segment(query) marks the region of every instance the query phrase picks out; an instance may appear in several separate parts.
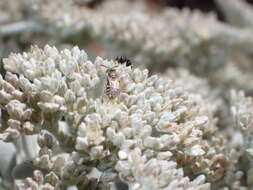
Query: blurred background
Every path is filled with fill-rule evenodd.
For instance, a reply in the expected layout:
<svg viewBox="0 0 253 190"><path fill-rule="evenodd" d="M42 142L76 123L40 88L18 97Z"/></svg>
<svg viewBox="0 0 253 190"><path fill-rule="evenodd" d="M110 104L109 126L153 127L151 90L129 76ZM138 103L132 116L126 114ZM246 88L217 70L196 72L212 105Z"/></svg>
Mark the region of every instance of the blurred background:
<svg viewBox="0 0 253 190"><path fill-rule="evenodd" d="M210 77L210 75L216 74L217 68L224 68L225 63L230 62L235 62L235 58L229 59L236 55L250 56L252 52L251 47L252 40L248 32L252 27L252 9L250 5L253 1L234 0L227 2L220 0L210 0L206 1L198 0L121 0L117 1L109 0L70 0L62 1L58 0L54 1L44 0L1 0L0 5L0 58L6 57L12 52L22 52L28 50L33 44L43 48L45 44L53 45L60 49L67 47L71 47L76 45L84 49L92 56L101 56L112 59L119 55L124 55L138 64L148 68L153 72L165 71L169 67L182 67L187 68L196 75L208 77L211 82L215 82Z"/></svg>

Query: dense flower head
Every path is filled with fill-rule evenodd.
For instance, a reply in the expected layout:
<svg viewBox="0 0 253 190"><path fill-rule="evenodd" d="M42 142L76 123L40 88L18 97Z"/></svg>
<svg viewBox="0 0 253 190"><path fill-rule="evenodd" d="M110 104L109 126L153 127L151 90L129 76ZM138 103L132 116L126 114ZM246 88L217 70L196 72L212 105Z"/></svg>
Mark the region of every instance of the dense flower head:
<svg viewBox="0 0 253 190"><path fill-rule="evenodd" d="M112 180L118 177L134 189L141 187L153 174L142 175L142 170L151 170L159 165L164 165L159 173L158 181L154 181L154 187L163 189L172 185L189 187L196 186L195 182L190 182L188 178L184 178L183 169L176 169L176 166L181 167L196 176L201 173L205 173L209 179L215 180L219 179L224 175L228 162L222 148L223 144L219 137L212 137L216 130L215 105L207 107L203 97L190 87L183 88L182 83L170 78L157 75L149 76L148 71L130 67L111 60L104 60L99 57L92 63L85 52L76 47L70 50L66 49L59 51L55 47L45 46L45 48L32 47L29 52L21 54L12 54L4 60L4 66L7 71L5 79L1 78L1 85L0 102L6 111L8 127L0 136L5 141L14 141L23 133L27 135L38 134L38 143L40 147L39 157L33 162L37 167L54 171L53 167L55 160L62 159L60 155L59 159L52 154L57 146L62 150L74 152L63 159L68 165L61 164L62 171L76 171L76 176L67 175L57 170L54 174L65 183L76 177L79 184L81 175L86 175L95 168L104 174L101 183L105 183L108 178ZM114 69L120 92L117 97L111 98L105 94L105 85L108 85L108 75L109 69ZM176 172L182 173L170 178L171 182L165 179L172 166ZM134 158L140 160L140 165L130 169ZM201 181L205 188L209 187L208 184L204 185L204 175Z"/></svg>
<svg viewBox="0 0 253 190"><path fill-rule="evenodd" d="M253 47L252 27L253 6L243 0L218 0L207 2L214 5L216 12L209 13L194 7L203 3L190 1L182 3L191 8L184 7L179 9L164 1L144 0L140 1L124 0L0 0L0 9L0 156L0 189L53 189L109 189L113 190L126 189L134 190L159 189L236 189L245 190L253 187L253 177L252 110L253 106L252 95L252 54Z"/></svg>

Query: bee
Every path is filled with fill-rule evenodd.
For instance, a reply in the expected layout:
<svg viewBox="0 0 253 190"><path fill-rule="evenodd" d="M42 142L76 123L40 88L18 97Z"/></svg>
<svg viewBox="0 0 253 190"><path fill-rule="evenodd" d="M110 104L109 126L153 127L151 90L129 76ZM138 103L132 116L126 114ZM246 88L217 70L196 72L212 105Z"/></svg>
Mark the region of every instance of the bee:
<svg viewBox="0 0 253 190"><path fill-rule="evenodd" d="M131 61L124 56L117 56L115 60L117 62L121 64L124 64L125 63L127 67L130 66L131 66L132 69L132 65L133 65Z"/></svg>
<svg viewBox="0 0 253 190"><path fill-rule="evenodd" d="M110 99L114 99L119 96L120 92L120 82L119 77L115 68L116 67L118 66L115 66L111 68L106 67L108 66L102 65L103 66L109 69L107 69L106 74L107 72L107 77L106 81L105 88L104 92L106 96Z"/></svg>

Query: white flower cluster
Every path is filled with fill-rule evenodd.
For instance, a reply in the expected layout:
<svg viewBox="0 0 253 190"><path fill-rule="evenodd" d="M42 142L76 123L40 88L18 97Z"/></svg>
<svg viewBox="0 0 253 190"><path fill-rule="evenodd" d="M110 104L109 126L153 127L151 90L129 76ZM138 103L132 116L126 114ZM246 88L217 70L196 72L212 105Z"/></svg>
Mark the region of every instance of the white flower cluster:
<svg viewBox="0 0 253 190"><path fill-rule="evenodd" d="M253 156L253 153L251 149L252 143L251 145L252 127L253 116L252 113L253 105L252 100L249 96L247 99L242 91L240 92L232 91L231 94L231 110L235 120L236 126L241 132L243 132L245 143L248 147L245 149L249 154Z"/></svg>
<svg viewBox="0 0 253 190"><path fill-rule="evenodd" d="M12 54L8 59L4 59L4 66L7 71L6 80L1 79L1 103L4 105L9 116L8 123L9 127L1 137L5 140L18 137L19 131L24 131L28 134L38 133L38 129L34 126L42 126L46 124L42 121L51 121L54 126L50 126L48 130L57 130L59 117L65 116L67 121L72 122L77 121L76 114L80 114L86 112L86 105L88 101L86 91L94 87L99 81L95 67L91 62L87 60L87 56L85 52L81 51L77 48L73 48L72 51L66 50L59 53L57 49L46 46L44 51L34 46L31 51L22 55L18 54Z"/></svg>
<svg viewBox="0 0 253 190"><path fill-rule="evenodd" d="M183 186L189 188L198 185L205 187L202 175L200 182L190 182L188 178L183 178L182 170L175 169L176 165L185 169L185 171L197 174L205 172L211 180L217 180L223 176L228 161L222 151L222 145L212 137L215 133L216 129L215 109L207 106L201 95L189 92L178 86L177 82L155 75L148 77L148 70L133 69L117 62L97 58L94 63L88 60L87 54L75 47L71 50L66 49L60 52L54 47L46 46L43 50L33 46L30 52L19 54L12 54L4 60L4 66L7 71L5 79L1 79L0 101L7 114L5 118L9 127L1 134L1 138L6 141L14 141L20 133L31 134L38 133L42 130L46 130L53 134L59 146L64 150L77 152L69 157L75 162L74 168L88 174L87 168L96 168L107 176L114 173L112 180L117 176L130 186L141 188L142 184L152 176L158 177L153 185L160 188ZM106 67L115 69L120 85L120 95L112 100L103 93L105 78L109 72ZM50 169L50 156L52 151L50 145L40 140L40 159L36 161L37 166ZM160 165L164 165L157 174L142 175L142 170L150 170ZM140 164L135 170L131 168L133 154L139 155ZM171 167L177 174L171 176L170 181L166 180Z"/></svg>
<svg viewBox="0 0 253 190"><path fill-rule="evenodd" d="M249 165L247 165L245 169L247 172L247 179L248 185L252 186L253 184L253 171L252 167L253 157L253 143L252 139L253 133L253 112L252 114L253 106L253 102L251 97L245 97L245 95L241 90L240 92L232 91L231 94L231 111L234 117L235 125L236 128L239 129L243 136L243 142L240 148L240 154L243 155L248 155L244 158L249 160Z"/></svg>
<svg viewBox="0 0 253 190"><path fill-rule="evenodd" d="M224 16L224 22L219 21L213 14L205 14L196 10L178 9L161 5L155 1L99 0L1 0L0 5L0 58L8 56L0 62L0 140L0 152L5 156L0 158L0 185L13 189L15 183L16 189L68 189L71 185L78 189L107 189L118 190L121 185L133 190L152 189L245 189L253 187L253 164L252 117L253 102L250 97L253 93L252 77L253 23L253 8L244 0L215 0ZM120 63L124 56L130 59L134 66L126 66L131 62ZM227 100L230 89L236 89L232 92L231 101ZM114 60L106 60L100 57L118 57ZM26 51L31 44L37 45ZM101 56L94 59L95 54Z"/></svg>
<svg viewBox="0 0 253 190"><path fill-rule="evenodd" d="M46 176L44 177L42 172L38 170L36 170L33 172L33 176L31 177L26 178L24 182L20 181L17 181L15 185L15 189L18 190L25 190L29 189L38 190L59 190L64 189L64 186L60 185L59 184L55 185L57 181L57 176L54 175L53 172L51 172Z"/></svg>
<svg viewBox="0 0 253 190"><path fill-rule="evenodd" d="M133 190L142 189L148 190L157 189L183 189L187 190L194 189L203 190L210 189L210 184L204 184L205 180L205 176L201 175L195 179L191 183L189 178L185 177L182 169L176 169L178 165L174 162L169 160L172 155L170 152L160 152L156 158L152 158L148 159L147 157L142 155L142 151L138 148L131 151L128 155L127 160L123 160L118 162L115 169L119 170L121 177L125 179L125 177L129 185L129 189ZM131 172L131 176L126 175L126 171Z"/></svg>

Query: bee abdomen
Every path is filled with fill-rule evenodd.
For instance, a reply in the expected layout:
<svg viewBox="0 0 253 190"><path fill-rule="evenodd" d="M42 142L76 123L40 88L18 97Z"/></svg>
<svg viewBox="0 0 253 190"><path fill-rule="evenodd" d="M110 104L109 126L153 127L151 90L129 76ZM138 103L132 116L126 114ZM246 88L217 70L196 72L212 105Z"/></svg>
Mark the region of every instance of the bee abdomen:
<svg viewBox="0 0 253 190"><path fill-rule="evenodd" d="M120 93L119 89L116 89L112 87L108 86L107 86L105 90L105 94L109 97L107 98L113 99L117 97Z"/></svg>

